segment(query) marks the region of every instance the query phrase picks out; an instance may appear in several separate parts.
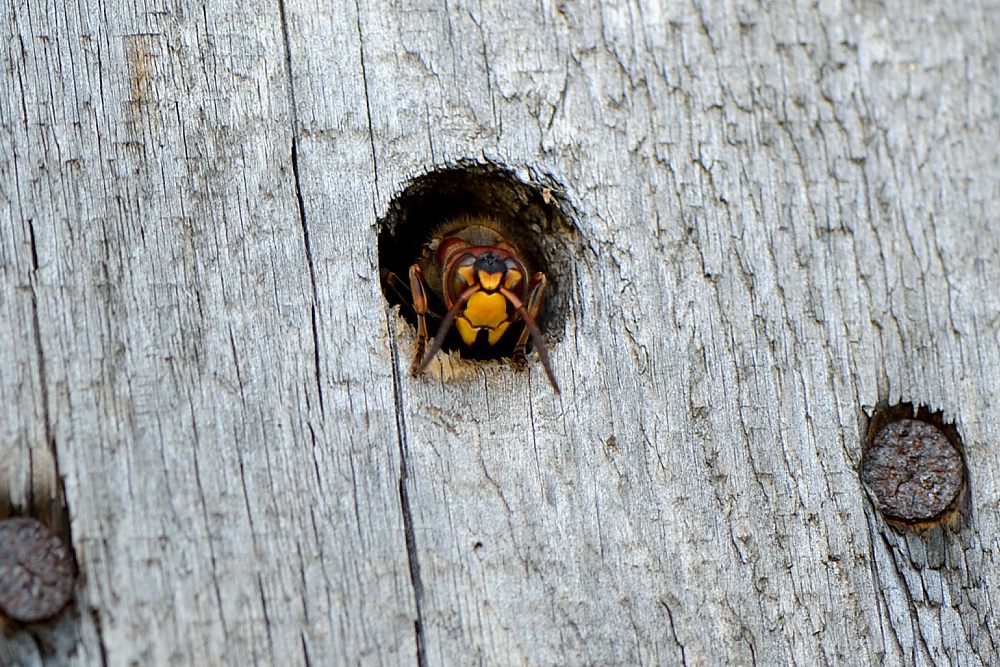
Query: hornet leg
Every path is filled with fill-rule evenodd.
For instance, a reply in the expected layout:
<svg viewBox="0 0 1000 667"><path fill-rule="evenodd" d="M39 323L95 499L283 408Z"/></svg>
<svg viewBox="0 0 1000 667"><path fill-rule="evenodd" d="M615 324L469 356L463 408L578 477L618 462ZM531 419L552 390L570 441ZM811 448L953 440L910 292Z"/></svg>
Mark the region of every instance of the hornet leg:
<svg viewBox="0 0 1000 667"><path fill-rule="evenodd" d="M428 302L423 273L418 264L413 264L410 268L409 273L410 285L413 305L417 318L417 331L416 350L410 373L416 374L422 363L428 339L426 319L428 311Z"/></svg>
<svg viewBox="0 0 1000 667"><path fill-rule="evenodd" d="M537 320L543 302L544 292L547 282L544 273L537 272L529 285L529 292L525 309L533 320ZM517 341L513 352L512 359L515 365L523 369L527 364L525 350L526 343L530 335L530 331L526 322L524 327Z"/></svg>

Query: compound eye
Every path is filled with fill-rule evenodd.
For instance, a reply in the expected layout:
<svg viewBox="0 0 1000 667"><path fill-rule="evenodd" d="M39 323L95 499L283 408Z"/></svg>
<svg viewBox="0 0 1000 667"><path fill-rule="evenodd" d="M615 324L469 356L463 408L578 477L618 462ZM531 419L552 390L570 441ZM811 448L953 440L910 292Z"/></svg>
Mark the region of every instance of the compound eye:
<svg viewBox="0 0 1000 667"><path fill-rule="evenodd" d="M449 295L452 302L456 300L466 289L476 283L475 272L473 268L475 261L475 257L471 255L465 255L457 260L452 266L449 272L448 283Z"/></svg>
<svg viewBox="0 0 1000 667"><path fill-rule="evenodd" d="M450 257L455 253L470 245L463 240L455 238L447 238L441 242L437 250L437 256L438 260L442 265L446 265Z"/></svg>

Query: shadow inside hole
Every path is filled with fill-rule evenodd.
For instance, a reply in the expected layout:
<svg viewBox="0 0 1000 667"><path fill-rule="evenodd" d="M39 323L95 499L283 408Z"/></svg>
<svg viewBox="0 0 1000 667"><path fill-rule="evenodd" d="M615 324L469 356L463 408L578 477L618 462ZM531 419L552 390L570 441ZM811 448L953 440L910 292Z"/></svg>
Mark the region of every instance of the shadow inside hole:
<svg viewBox="0 0 1000 667"><path fill-rule="evenodd" d="M560 187L545 176L527 184L506 168L494 164L468 163L432 171L413 180L392 202L386 214L379 222L378 252L383 294L390 305L401 305L400 313L415 328L416 318L409 286L409 270L442 226L461 217L488 217L500 223L510 241L518 248L530 271L541 271L546 275L547 285L538 324L543 333L558 340L564 327L565 299L558 286L570 274L572 257L571 244L576 232ZM442 349L446 351L461 349L463 358L492 359L511 356L521 324L512 327L496 345L470 348L464 345L454 328L448 335ZM438 317L427 317L428 335L433 338L446 308L434 291L440 286L429 286L429 309ZM391 275L397 277L394 282L387 279Z"/></svg>

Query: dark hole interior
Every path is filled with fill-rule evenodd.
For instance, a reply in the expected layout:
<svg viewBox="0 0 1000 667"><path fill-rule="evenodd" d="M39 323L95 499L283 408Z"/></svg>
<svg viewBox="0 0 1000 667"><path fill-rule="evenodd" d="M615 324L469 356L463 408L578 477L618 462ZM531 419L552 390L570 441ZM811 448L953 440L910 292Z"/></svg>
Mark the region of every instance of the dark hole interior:
<svg viewBox="0 0 1000 667"><path fill-rule="evenodd" d="M548 282L538 324L546 338L559 338L563 327L564 298L559 285L569 273L572 254L570 247L575 231L562 196L562 189L548 177L532 174L526 182L507 169L491 163L467 163L433 171L416 178L392 201L386 214L379 222L378 253L383 292L390 305L399 305L401 314L415 328L416 322L409 286L409 269L443 224L463 216L488 216L500 221L533 270L545 273ZM443 350L461 349L463 358L490 359L510 356L521 327L512 327L497 345L468 348L463 345L456 331L450 331ZM446 308L431 288L429 307L437 316L427 319L429 336L433 338Z"/></svg>

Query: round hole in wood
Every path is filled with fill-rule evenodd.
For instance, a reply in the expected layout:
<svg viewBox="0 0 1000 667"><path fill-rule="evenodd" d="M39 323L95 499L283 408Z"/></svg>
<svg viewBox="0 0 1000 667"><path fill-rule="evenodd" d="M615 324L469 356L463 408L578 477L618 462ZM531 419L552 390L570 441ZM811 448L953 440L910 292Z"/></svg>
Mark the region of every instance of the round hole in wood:
<svg viewBox="0 0 1000 667"><path fill-rule="evenodd" d="M496 230L509 242L531 276L542 271L546 279L543 302L537 318L538 327L551 343L559 340L564 329L567 298L563 287L572 275L575 243L578 233L562 187L550 176L526 170L524 177L496 163L468 161L436 169L411 180L393 200L379 223L378 251L383 293L390 305L399 305L401 314L412 326L417 327L417 317L410 288L409 269L415 264L423 264L422 276L437 279L427 281L428 308L431 314L426 320L429 338L433 339L447 310L444 301L444 274L428 276L427 261L444 237L466 224L483 224ZM441 349L445 351L461 350L461 357L469 359L492 359L512 356L521 327L518 321L492 345L481 335L471 347L466 343L455 326L451 327Z"/></svg>

